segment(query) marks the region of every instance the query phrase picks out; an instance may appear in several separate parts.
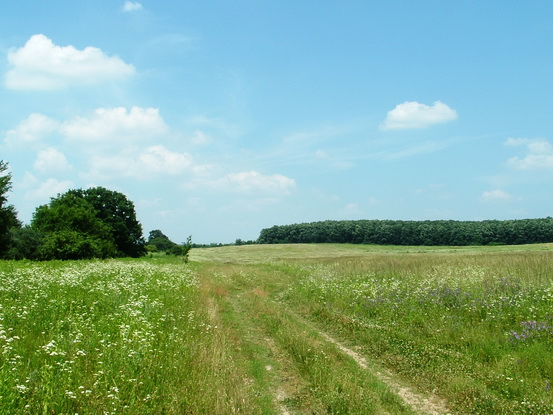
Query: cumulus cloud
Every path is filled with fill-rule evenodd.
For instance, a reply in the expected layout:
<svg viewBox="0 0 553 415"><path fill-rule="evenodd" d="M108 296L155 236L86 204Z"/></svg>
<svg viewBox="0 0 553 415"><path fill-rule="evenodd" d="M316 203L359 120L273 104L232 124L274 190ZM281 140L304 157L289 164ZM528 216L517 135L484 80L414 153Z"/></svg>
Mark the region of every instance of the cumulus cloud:
<svg viewBox="0 0 553 415"><path fill-rule="evenodd" d="M72 168L64 154L54 148L48 148L39 152L35 161L34 166L35 170L39 171L43 173L55 171L63 171Z"/></svg>
<svg viewBox="0 0 553 415"><path fill-rule="evenodd" d="M519 170L527 170L548 169L553 168L553 145L548 141L544 139L511 138L510 138L504 144L508 146L519 146L526 147L527 154L523 157L514 157L508 160L508 165Z"/></svg>
<svg viewBox="0 0 553 415"><path fill-rule="evenodd" d="M482 197L483 201L504 201L512 199L512 195L500 189L494 189L496 190L487 191L483 192Z"/></svg>
<svg viewBox="0 0 553 415"><path fill-rule="evenodd" d="M93 85L108 81L119 80L127 78L135 73L134 66L126 63L117 56L108 56L101 49L93 47L87 47L82 50L78 50L73 46L56 46L49 38L42 34L32 35L23 47L17 49L13 48L8 53L8 63L10 68L5 77L5 86L10 89L19 90L55 90L77 85Z"/></svg>
<svg viewBox="0 0 553 415"><path fill-rule="evenodd" d="M393 110L389 111L386 118L380 127L384 130L401 129L414 129L425 128L435 124L445 123L451 121L456 120L458 116L456 111L440 101L436 101L432 106L427 105L414 101L408 101L396 106Z"/></svg>
<svg viewBox="0 0 553 415"><path fill-rule="evenodd" d="M137 152L132 152L110 156L98 156L92 157L90 161L91 169L85 176L90 179L98 179L110 177L123 177L143 179L165 175L177 176L186 173L201 173L210 169L210 165L204 165L196 164L190 154L186 153L180 153L171 151L161 145L155 145Z"/></svg>
<svg viewBox="0 0 553 415"><path fill-rule="evenodd" d="M279 174L270 175L263 175L256 171L249 171L245 172L233 173L228 174L216 182L216 187L227 190L243 193L255 193L259 192L275 194L289 194L295 188L296 184L295 180Z"/></svg>
<svg viewBox="0 0 553 415"><path fill-rule="evenodd" d="M168 132L168 127L156 108L149 108L133 107L129 109L122 107L116 108L98 108L88 117L77 117L61 122L52 119L42 114L32 114L13 129L6 132L5 137L6 144L12 146L19 144L27 145L34 142L38 142L51 135L57 135L73 143L82 144L86 143L96 145L100 143L112 146L125 145L134 142L158 138Z"/></svg>
<svg viewBox="0 0 553 415"><path fill-rule="evenodd" d="M44 115L35 113L31 115L21 122L13 129L7 131L5 135L5 143L10 146L23 145L27 145L34 142L37 142L47 137L59 129L59 123Z"/></svg>
<svg viewBox="0 0 553 415"><path fill-rule="evenodd" d="M80 117L67 121L62 125L61 130L62 134L70 140L95 142L102 141L114 142L130 140L134 141L158 136L164 134L168 129L163 119L160 115L158 109L152 108L147 108L133 107L129 110L123 107L116 108L98 108L91 117Z"/></svg>
<svg viewBox="0 0 553 415"><path fill-rule="evenodd" d="M126 1L123 6L122 10L125 12L130 12L137 11L143 9L142 3L130 1Z"/></svg>
<svg viewBox="0 0 553 415"><path fill-rule="evenodd" d="M152 173L162 173L172 175L176 175L181 174L187 170L193 169L194 170L202 168L198 166L195 166L191 155L187 153L179 153L170 151L161 145L157 145L148 148L140 154L138 159L140 164L148 171Z"/></svg>
<svg viewBox="0 0 553 415"><path fill-rule="evenodd" d="M58 180L54 178L49 178L42 182L30 173L27 173L23 180L22 186L29 188L25 193L25 197L27 200L40 201L46 202L48 199L66 191L74 187L73 181L67 180Z"/></svg>

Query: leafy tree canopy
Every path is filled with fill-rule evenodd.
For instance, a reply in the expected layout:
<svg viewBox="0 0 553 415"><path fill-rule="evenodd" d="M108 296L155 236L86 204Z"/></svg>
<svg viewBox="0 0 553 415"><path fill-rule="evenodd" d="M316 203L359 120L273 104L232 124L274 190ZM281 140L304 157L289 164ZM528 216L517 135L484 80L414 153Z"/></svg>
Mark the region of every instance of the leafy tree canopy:
<svg viewBox="0 0 553 415"><path fill-rule="evenodd" d="M95 188L71 190L52 199L48 205L39 206L34 213L31 225L32 229L44 235L42 243L39 248L39 257L46 259L56 258L61 259L77 259L81 258L125 256L136 257L145 254L145 243L142 237L142 228L136 217L134 206L123 194L100 187Z"/></svg>
<svg viewBox="0 0 553 415"><path fill-rule="evenodd" d="M79 190L73 191L77 194L81 194L96 210L99 218L109 227L117 249L122 256L138 257L145 254L145 242L142 235L143 231L141 225L137 219L134 205L124 194L101 187L96 187L85 190Z"/></svg>

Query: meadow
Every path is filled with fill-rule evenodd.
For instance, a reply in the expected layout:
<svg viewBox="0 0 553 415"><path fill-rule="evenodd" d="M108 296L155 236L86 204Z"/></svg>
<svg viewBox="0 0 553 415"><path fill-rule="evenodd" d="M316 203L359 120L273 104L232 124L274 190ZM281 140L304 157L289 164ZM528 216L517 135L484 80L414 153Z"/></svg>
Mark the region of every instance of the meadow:
<svg viewBox="0 0 553 415"><path fill-rule="evenodd" d="M0 414L324 414L553 414L553 245L466 247L405 247L325 244L321 245L249 245L191 250L189 264L175 257L157 256L132 260L26 262L22 261L0 261Z"/></svg>

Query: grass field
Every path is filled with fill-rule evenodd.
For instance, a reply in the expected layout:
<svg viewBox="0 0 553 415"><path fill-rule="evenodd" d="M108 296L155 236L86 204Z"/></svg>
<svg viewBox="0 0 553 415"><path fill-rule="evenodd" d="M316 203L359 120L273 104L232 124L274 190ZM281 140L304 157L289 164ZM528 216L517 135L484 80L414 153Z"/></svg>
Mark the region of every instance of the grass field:
<svg viewBox="0 0 553 415"><path fill-rule="evenodd" d="M348 245L248 245L191 250L189 264L173 258L158 257L129 260L30 263L26 262L0 262L0 414L228 414L237 413L250 414L553 414L553 245L445 248Z"/></svg>

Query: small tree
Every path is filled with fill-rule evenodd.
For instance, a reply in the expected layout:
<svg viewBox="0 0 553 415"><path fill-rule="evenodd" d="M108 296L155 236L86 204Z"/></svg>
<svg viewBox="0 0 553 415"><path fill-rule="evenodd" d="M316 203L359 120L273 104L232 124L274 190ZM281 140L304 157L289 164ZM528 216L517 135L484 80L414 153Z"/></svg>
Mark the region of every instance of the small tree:
<svg viewBox="0 0 553 415"><path fill-rule="evenodd" d="M182 255L186 263L189 259L189 253L192 247L192 237L193 236L189 235L185 243L183 243L183 248Z"/></svg>

